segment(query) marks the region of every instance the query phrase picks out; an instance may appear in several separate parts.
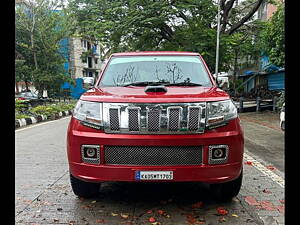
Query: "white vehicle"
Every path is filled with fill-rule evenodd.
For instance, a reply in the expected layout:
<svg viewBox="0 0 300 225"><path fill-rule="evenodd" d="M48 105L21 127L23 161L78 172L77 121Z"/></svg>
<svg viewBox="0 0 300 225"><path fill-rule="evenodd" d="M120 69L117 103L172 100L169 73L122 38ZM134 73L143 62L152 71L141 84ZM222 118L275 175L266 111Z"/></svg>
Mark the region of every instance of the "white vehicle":
<svg viewBox="0 0 300 225"><path fill-rule="evenodd" d="M280 126L283 131L285 130L285 103L284 103L281 109L280 116Z"/></svg>
<svg viewBox="0 0 300 225"><path fill-rule="evenodd" d="M218 77L217 81L219 85L217 85L223 89L223 90L227 90L229 89L229 85L228 74L224 72L220 72L222 73L218 73ZM216 80L216 75L214 74L213 75L213 76Z"/></svg>

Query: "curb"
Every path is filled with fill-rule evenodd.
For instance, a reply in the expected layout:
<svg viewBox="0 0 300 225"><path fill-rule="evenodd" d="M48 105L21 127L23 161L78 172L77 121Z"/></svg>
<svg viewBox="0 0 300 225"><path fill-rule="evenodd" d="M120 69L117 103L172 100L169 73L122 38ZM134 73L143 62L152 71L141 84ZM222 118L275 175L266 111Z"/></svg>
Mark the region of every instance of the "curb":
<svg viewBox="0 0 300 225"><path fill-rule="evenodd" d="M48 120L55 120L65 116L72 115L72 110L66 110L68 111L63 111L52 115L48 117L45 115L41 115L34 117L19 119L15 120L15 129L29 125L41 122Z"/></svg>

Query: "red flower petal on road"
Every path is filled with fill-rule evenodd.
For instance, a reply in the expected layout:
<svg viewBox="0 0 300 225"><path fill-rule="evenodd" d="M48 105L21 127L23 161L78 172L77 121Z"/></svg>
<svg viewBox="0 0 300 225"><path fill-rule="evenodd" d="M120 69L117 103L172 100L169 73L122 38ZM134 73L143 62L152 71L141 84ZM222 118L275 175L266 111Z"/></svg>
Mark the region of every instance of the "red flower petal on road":
<svg viewBox="0 0 300 225"><path fill-rule="evenodd" d="M157 210L158 214L162 215L166 213L162 210L158 210L158 212Z"/></svg>
<svg viewBox="0 0 300 225"><path fill-rule="evenodd" d="M221 207L218 207L217 210L218 214L221 215L227 215L228 213L229 212L225 209Z"/></svg>
<svg viewBox="0 0 300 225"><path fill-rule="evenodd" d="M267 166L266 168L270 170L276 170L276 168L272 166Z"/></svg>
<svg viewBox="0 0 300 225"><path fill-rule="evenodd" d="M150 217L148 221L152 223L156 222L156 219L154 217Z"/></svg>
<svg viewBox="0 0 300 225"><path fill-rule="evenodd" d="M154 212L152 210L148 210L147 213L148 214L150 214Z"/></svg>
<svg viewBox="0 0 300 225"><path fill-rule="evenodd" d="M254 162L249 161L246 161L245 164L247 165L251 165L252 167L253 163Z"/></svg>

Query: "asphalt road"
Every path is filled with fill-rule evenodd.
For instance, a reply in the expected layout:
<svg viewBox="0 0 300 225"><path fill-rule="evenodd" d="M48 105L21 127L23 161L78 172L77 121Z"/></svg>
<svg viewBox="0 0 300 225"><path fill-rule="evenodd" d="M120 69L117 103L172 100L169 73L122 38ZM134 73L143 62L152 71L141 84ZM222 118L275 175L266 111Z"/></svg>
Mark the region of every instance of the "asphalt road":
<svg viewBox="0 0 300 225"><path fill-rule="evenodd" d="M16 144L15 155L15 218L16 224L131 224L150 224L149 218L154 217L157 223L152 224L221 224L284 224L284 183L282 177L278 176L273 169L266 169L266 165L262 159L246 149L243 184L240 194L229 203L221 203L215 202L210 194L206 185L195 183L127 183L109 182L102 185L99 196L93 199L79 199L73 194L70 186L66 150L66 133L69 117L58 120L39 124L16 130L15 140ZM218 215L217 207L222 207L228 211L228 215L222 216ZM164 214L160 214L162 209Z"/></svg>

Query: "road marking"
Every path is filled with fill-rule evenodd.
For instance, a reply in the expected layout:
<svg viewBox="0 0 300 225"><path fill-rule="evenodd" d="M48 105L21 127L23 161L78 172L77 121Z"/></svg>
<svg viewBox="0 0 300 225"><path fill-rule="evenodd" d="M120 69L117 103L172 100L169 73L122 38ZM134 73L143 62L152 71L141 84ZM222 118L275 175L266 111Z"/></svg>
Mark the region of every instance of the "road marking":
<svg viewBox="0 0 300 225"><path fill-rule="evenodd" d="M37 124L31 125L28 127L27 127L20 129L15 130L15 132L17 132L29 129L35 127L51 123L61 120L68 119L71 117L69 116L68 116L55 120L51 121L43 122Z"/></svg>
<svg viewBox="0 0 300 225"><path fill-rule="evenodd" d="M265 175L278 184L283 188L285 187L285 183L283 178L281 178L281 177L270 170L268 169L263 165L252 157L245 153L244 154L244 160L247 161L251 161L253 166Z"/></svg>

